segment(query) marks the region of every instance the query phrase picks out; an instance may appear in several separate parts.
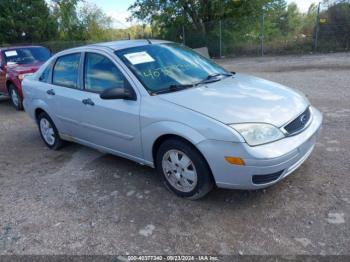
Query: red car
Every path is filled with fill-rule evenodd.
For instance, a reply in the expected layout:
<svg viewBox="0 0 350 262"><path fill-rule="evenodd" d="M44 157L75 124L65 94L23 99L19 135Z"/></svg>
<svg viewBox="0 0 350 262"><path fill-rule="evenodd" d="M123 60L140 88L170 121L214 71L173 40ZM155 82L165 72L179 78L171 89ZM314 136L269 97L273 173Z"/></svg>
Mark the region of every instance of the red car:
<svg viewBox="0 0 350 262"><path fill-rule="evenodd" d="M47 48L39 46L21 46L19 47L12 47L0 48L0 95L6 95L10 96L12 103L17 110L22 110L23 106L22 102L23 100L23 96L21 84L22 81L25 76L32 74L37 71L42 64L50 58L50 52Z"/></svg>

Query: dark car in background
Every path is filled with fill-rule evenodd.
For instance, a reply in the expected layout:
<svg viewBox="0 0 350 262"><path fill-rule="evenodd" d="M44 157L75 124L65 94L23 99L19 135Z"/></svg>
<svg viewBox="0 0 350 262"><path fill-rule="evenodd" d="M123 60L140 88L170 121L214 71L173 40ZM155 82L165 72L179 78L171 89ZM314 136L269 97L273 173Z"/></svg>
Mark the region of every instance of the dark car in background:
<svg viewBox="0 0 350 262"><path fill-rule="evenodd" d="M50 55L50 51L46 48L41 46L19 46L17 47L12 47L0 48L0 95L8 95L11 99L13 106L18 110L23 110L23 105L22 103L23 99L23 95L21 83L26 75L30 75L37 71L44 62L49 59Z"/></svg>

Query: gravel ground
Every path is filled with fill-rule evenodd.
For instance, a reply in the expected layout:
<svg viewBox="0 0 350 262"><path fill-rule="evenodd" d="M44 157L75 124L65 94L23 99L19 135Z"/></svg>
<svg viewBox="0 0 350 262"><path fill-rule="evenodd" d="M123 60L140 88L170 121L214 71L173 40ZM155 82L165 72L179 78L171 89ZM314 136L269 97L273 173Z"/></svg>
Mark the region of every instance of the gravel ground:
<svg viewBox="0 0 350 262"><path fill-rule="evenodd" d="M309 56L224 59L218 62L229 69L262 77L299 89L308 95L310 101L324 113L323 133L312 155L295 173L273 187L259 191L236 191L216 189L201 201L190 201L178 198L165 190L154 170L114 156L106 155L80 145L72 144L57 152L48 150L40 139L37 128L25 113L14 111L6 99L0 100L0 254L218 254L350 254L350 248L350 101L350 54L334 54Z"/></svg>

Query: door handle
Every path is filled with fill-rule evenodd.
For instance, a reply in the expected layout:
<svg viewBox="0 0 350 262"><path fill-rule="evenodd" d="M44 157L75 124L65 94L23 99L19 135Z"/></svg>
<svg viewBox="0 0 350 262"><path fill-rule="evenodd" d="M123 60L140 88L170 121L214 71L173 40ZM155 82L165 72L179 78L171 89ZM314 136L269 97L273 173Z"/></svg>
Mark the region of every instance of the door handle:
<svg viewBox="0 0 350 262"><path fill-rule="evenodd" d="M93 106L96 104L89 98L85 99L83 99L82 102L83 104Z"/></svg>
<svg viewBox="0 0 350 262"><path fill-rule="evenodd" d="M47 93L49 95L50 95L54 96L55 94L54 90L53 89L47 90L46 94Z"/></svg>

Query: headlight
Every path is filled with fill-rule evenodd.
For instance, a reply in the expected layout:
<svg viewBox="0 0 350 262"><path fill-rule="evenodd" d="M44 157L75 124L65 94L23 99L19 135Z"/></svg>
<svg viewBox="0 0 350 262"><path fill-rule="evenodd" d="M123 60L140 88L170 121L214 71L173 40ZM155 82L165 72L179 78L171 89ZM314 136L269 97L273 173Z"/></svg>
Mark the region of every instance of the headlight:
<svg viewBox="0 0 350 262"><path fill-rule="evenodd" d="M249 145L254 146L269 143L280 139L284 137L284 135L281 130L274 126L269 124L255 123L247 123L243 124L235 124L229 125L242 135L245 140Z"/></svg>
<svg viewBox="0 0 350 262"><path fill-rule="evenodd" d="M21 82L24 78L24 77L29 76L34 74L32 73L27 73L23 74L19 74L18 76L18 78Z"/></svg>

